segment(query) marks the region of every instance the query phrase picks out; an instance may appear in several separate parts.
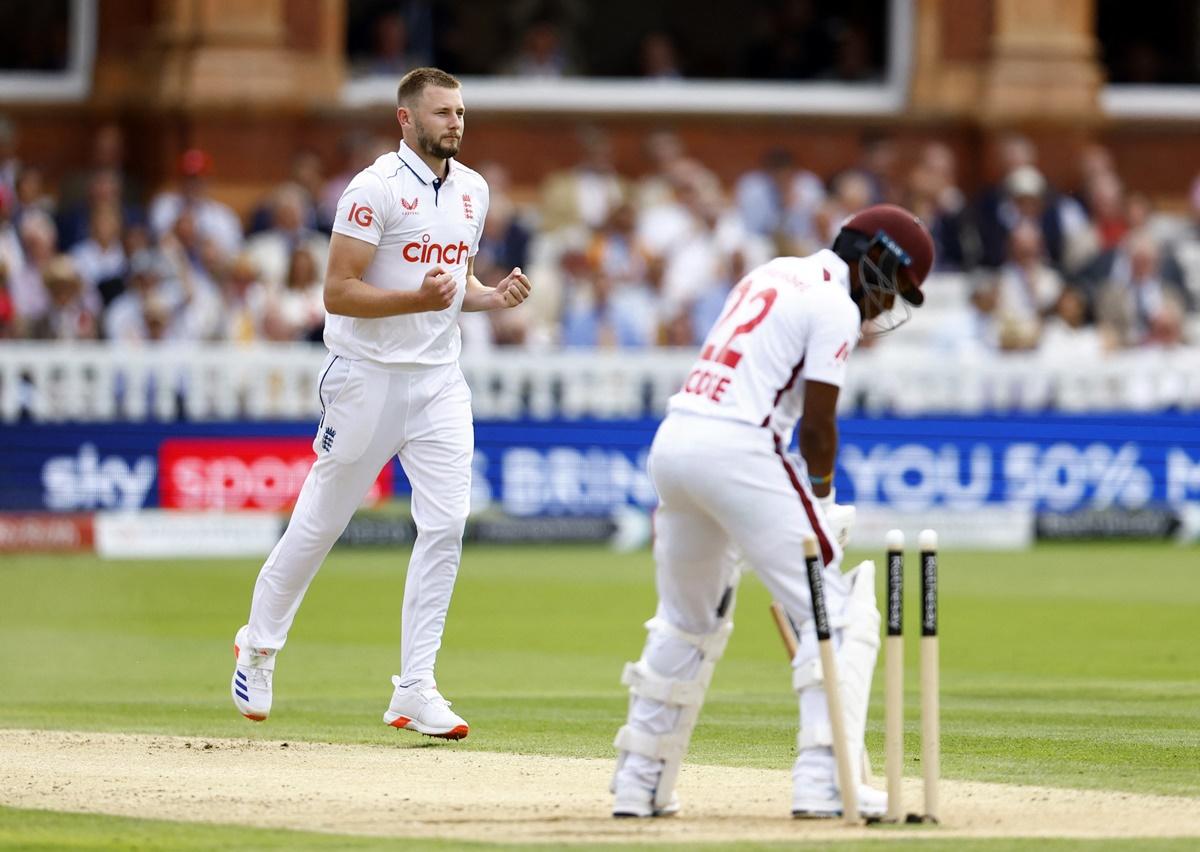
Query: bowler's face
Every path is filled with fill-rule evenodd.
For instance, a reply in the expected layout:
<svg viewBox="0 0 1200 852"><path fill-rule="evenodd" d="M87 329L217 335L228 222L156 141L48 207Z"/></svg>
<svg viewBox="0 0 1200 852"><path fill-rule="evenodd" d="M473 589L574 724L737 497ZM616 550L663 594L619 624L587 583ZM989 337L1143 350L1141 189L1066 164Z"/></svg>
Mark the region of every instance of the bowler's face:
<svg viewBox="0 0 1200 852"><path fill-rule="evenodd" d="M424 153L442 159L457 156L465 124L465 109L460 89L429 85L422 91L410 112L411 119L416 131L418 144Z"/></svg>

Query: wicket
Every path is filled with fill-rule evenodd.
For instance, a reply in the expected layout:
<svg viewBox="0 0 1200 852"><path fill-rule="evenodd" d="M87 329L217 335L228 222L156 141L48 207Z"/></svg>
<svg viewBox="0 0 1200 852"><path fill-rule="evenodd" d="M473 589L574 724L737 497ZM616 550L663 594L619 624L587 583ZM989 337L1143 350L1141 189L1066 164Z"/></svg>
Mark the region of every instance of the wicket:
<svg viewBox="0 0 1200 852"><path fill-rule="evenodd" d="M922 726L921 748L924 794L924 813L904 815L901 788L903 749L903 655L902 620L904 534L899 530L891 530L887 535L887 625L885 703L885 744L888 787L888 819L894 821L939 822L938 786L940 773L939 673L937 590L937 561L938 537L933 529L925 529L918 536L921 565L920 707Z"/></svg>
<svg viewBox="0 0 1200 852"><path fill-rule="evenodd" d="M922 727L922 763L924 780L925 821L938 822L938 781L940 774L939 666L937 591L937 558L938 540L936 532L927 528L921 532L918 539L921 561L922 634L921 643L921 705Z"/></svg>
<svg viewBox="0 0 1200 852"><path fill-rule="evenodd" d="M922 725L921 752L925 812L905 814L901 789L904 745L904 696L903 587L905 535L895 528L886 535L885 750L888 805L886 819L890 822L939 822L940 739L937 568L938 536L933 529L922 530L918 536L921 570L920 710ZM805 559L826 690L839 777L851 778L841 703L815 537L805 536ZM797 646L796 628L779 602L771 603L771 612L790 660L795 657ZM858 824L857 790L855 784L841 784L844 820L850 824Z"/></svg>
<svg viewBox="0 0 1200 852"><path fill-rule="evenodd" d="M887 816L889 821L900 822L904 817L901 789L903 760L903 671L902 600L903 596L904 536L902 531L894 529L887 534L886 577L885 701L885 763L887 783L888 807Z"/></svg>
<svg viewBox="0 0 1200 852"><path fill-rule="evenodd" d="M839 774L844 820L847 824L856 825L859 821L857 773L852 773L839 685L828 617L825 602L817 542L814 536L810 534L805 536L804 545L806 566L811 598L813 615L817 636L833 740L833 748Z"/></svg>

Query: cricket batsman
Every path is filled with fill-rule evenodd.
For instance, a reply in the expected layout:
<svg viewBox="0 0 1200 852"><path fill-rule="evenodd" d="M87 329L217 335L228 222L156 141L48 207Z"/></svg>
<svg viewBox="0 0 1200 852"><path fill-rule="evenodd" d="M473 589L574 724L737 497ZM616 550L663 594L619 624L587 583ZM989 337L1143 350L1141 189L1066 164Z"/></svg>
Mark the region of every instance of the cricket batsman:
<svg viewBox="0 0 1200 852"><path fill-rule="evenodd" d="M732 290L680 391L672 397L649 454L649 471L659 497L654 548L659 601L640 660L626 665L622 680L630 692L628 718L614 740L619 753L612 787L616 817L655 817L678 811L674 786L710 679L732 629L738 552L799 627L800 641L792 667L800 714L799 753L793 768L792 814L803 819L841 816L840 784L857 784L861 815L883 816L887 796L854 778L838 778L802 546L807 534L818 541L852 765L861 768L868 698L879 642L879 621L871 562L843 574L839 566L853 519L853 507L835 505L833 482L838 440L836 408L849 357L862 335L887 332L902 324L925 299L920 288L933 264L934 245L926 225L907 210L893 205L873 205L846 219L829 249L804 257L779 257L752 271ZM787 452L798 423L800 457Z"/></svg>

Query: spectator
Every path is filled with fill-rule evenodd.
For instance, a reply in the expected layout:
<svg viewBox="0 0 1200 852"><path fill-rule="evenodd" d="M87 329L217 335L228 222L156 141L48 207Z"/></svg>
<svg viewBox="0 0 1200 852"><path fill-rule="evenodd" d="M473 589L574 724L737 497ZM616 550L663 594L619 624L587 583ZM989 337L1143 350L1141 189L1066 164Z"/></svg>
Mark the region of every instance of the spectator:
<svg viewBox="0 0 1200 852"><path fill-rule="evenodd" d="M16 154L18 137L16 128L12 121L0 113L0 191L6 191L15 197L17 178L21 170L21 163Z"/></svg>
<svg viewBox="0 0 1200 852"><path fill-rule="evenodd" d="M390 142L374 139L363 131L355 130L342 137L339 144L339 150L341 161L341 169L325 181L317 200L317 210L316 215L319 222L333 222L338 202L347 185L361 169L375 160L378 155L394 149Z"/></svg>
<svg viewBox="0 0 1200 852"><path fill-rule="evenodd" d="M832 66L831 40L816 12L813 0L784 0L777 4L757 7L756 14L749 24L751 36L742 52L739 76L754 79L813 79Z"/></svg>
<svg viewBox="0 0 1200 852"><path fill-rule="evenodd" d="M820 208L814 220L817 243L830 245L840 229L842 220L872 204L873 184L868 174L855 169L851 169L840 173L831 183L831 192Z"/></svg>
<svg viewBox="0 0 1200 852"><path fill-rule="evenodd" d="M1025 136L1012 134L1001 139L1000 147L1003 170L1002 184L985 189L975 208L981 243L981 264L995 268L1004 262L1003 254L1009 232L1020 217L1036 217L1041 227L1047 253L1052 264L1061 271L1073 272L1077 267L1068 267L1068 258L1077 265L1081 252L1073 247L1074 242L1085 237L1087 225L1086 215L1077 201L1054 190L1036 165L1037 150Z"/></svg>
<svg viewBox="0 0 1200 852"><path fill-rule="evenodd" d="M995 320L998 326L1000 348L1008 350L1023 350L1037 348L1044 319L1054 312L1063 291L1063 283L1057 272L1045 262L1044 247L1040 230L1033 221L1026 220L1018 223L1009 236L1008 258L997 275Z"/></svg>
<svg viewBox="0 0 1200 852"><path fill-rule="evenodd" d="M655 302L642 288L615 288L612 281L592 268L583 252L569 249L560 258L564 283L564 310L561 342L564 347L607 348L644 348L657 343L657 311Z"/></svg>
<svg viewBox="0 0 1200 852"><path fill-rule="evenodd" d="M372 23L372 54L359 73L399 78L412 69L430 65L432 61L431 44L414 37L407 15L401 9L380 14Z"/></svg>
<svg viewBox="0 0 1200 852"><path fill-rule="evenodd" d="M126 223L122 235L122 242L126 257L130 258L138 252L152 248L153 240L147 223Z"/></svg>
<svg viewBox="0 0 1200 852"><path fill-rule="evenodd" d="M820 74L821 78L850 83L876 81L882 77L883 70L876 55L872 50L870 35L860 23L845 23L837 29L833 38L835 50L831 66Z"/></svg>
<svg viewBox="0 0 1200 852"><path fill-rule="evenodd" d="M1088 196L1089 227L1094 235L1094 241L1100 251L1112 250L1122 241L1129 229L1124 188L1120 178L1113 172L1099 172L1091 178L1087 188Z"/></svg>
<svg viewBox="0 0 1200 852"><path fill-rule="evenodd" d="M479 250L476 256L476 263L488 262L501 277L514 267L526 268L529 262L529 248L533 235L532 230L523 220L510 194L511 181L507 169L493 162L482 165L480 171L487 181L490 189L490 203Z"/></svg>
<svg viewBox="0 0 1200 852"><path fill-rule="evenodd" d="M1064 241L1063 224L1058 214L1058 201L1040 170L1032 165L1017 167L1005 177L1001 196L986 197L978 212L981 247L981 264L993 268L1003 265L1009 234L1023 220L1032 221L1040 227L1047 254L1055 266L1061 268L1064 258Z"/></svg>
<svg viewBox="0 0 1200 852"><path fill-rule="evenodd" d="M126 270L126 257L121 238L121 216L118 208L114 203L97 208L92 214L90 235L83 241L77 243L70 249L70 255L88 291L96 294L105 307L123 290L123 280Z"/></svg>
<svg viewBox="0 0 1200 852"><path fill-rule="evenodd" d="M1139 233L1129 235L1123 249L1115 258L1106 282L1102 286L1096 300L1096 321L1119 346L1169 345L1180 342L1182 334L1182 318L1189 308L1188 295L1180 286L1162 277L1160 248L1147 234Z"/></svg>
<svg viewBox="0 0 1200 852"><path fill-rule="evenodd" d="M87 167L73 172L63 180L59 195L59 210L68 212L96 204L91 188L94 176L100 173L108 173L116 182L119 193L119 203L128 221L132 219L132 214L137 214L137 218L141 219L141 206L143 202L143 188L139 180L128 171L126 164L125 134L120 125L114 121L107 121L99 126L92 135L90 162ZM60 224L61 232L64 236L64 245L72 245L68 238L74 234ZM78 233L80 239L86 230L85 226Z"/></svg>
<svg viewBox="0 0 1200 852"><path fill-rule="evenodd" d="M642 300L649 304L656 300L655 289L651 279L651 256L636 233L636 212L631 202L625 201L613 208L604 226L595 232L587 249L588 264L596 278L604 280L609 288L623 295L626 290L640 290Z"/></svg>
<svg viewBox="0 0 1200 852"><path fill-rule="evenodd" d="M999 288L994 275L982 274L973 274L969 280L970 289L965 304L946 308L944 318L932 334L934 349L953 357L968 355L975 353L990 353L1000 349L999 328L997 313Z"/></svg>
<svg viewBox="0 0 1200 852"><path fill-rule="evenodd" d="M14 308L9 286L9 276L8 267L4 258L0 256L0 339L5 339L17 336L17 332Z"/></svg>
<svg viewBox="0 0 1200 852"><path fill-rule="evenodd" d="M1168 276L1181 283L1191 305L1200 305L1200 174L1193 179L1190 189L1189 202L1190 221L1186 227L1170 241L1164 260L1164 270Z"/></svg>
<svg viewBox="0 0 1200 852"><path fill-rule="evenodd" d="M319 269L312 253L304 247L298 246L291 251L284 287L268 291L263 326L266 336L271 340L321 342L325 316L323 297L323 274Z"/></svg>
<svg viewBox="0 0 1200 852"><path fill-rule="evenodd" d="M65 341L89 340L97 338L98 330L96 300L89 299L83 282L70 257L65 255L58 255L48 262L43 273L43 280L49 299L48 309L31 327L31 336L35 338Z"/></svg>
<svg viewBox="0 0 1200 852"><path fill-rule="evenodd" d="M898 203L902 194L903 186L899 179L899 154L896 142L890 135L883 133L866 133L861 141L862 149L856 169L867 175L872 183L872 204L885 203Z"/></svg>
<svg viewBox="0 0 1200 852"><path fill-rule="evenodd" d="M121 178L118 172L108 169L98 169L91 172L84 188L85 197L71 207L60 210L59 229L63 246L69 248L88 238L91 231L91 218L98 208L116 207L124 224L144 222L144 212L140 206L123 201Z"/></svg>
<svg viewBox="0 0 1200 852"><path fill-rule="evenodd" d="M293 252L297 248L303 248L311 254L319 269L324 270L328 251L329 239L305 224L312 219L307 197L300 185L287 182L274 191L272 205L272 228L249 238L244 249L259 271L261 281L271 288L283 287Z"/></svg>
<svg viewBox="0 0 1200 852"><path fill-rule="evenodd" d="M581 224L592 229L599 227L606 221L612 209L624 199L628 191L626 181L618 174L614 164L612 146L607 134L594 127L583 127L578 134L584 155L579 163L570 169L550 174L542 185L542 227L552 230Z"/></svg>
<svg viewBox="0 0 1200 852"><path fill-rule="evenodd" d="M577 74L579 70L565 46L561 26L551 18L541 17L531 23L520 38L521 46L515 58L504 67L504 73L525 78L554 79Z"/></svg>
<svg viewBox="0 0 1200 852"><path fill-rule="evenodd" d="M776 254L798 256L810 253L818 244L816 216L826 196L824 184L815 174L797 167L790 152L781 148L773 148L765 155L762 168L743 175L736 185L736 206L742 221L751 232L770 239L774 242Z"/></svg>
<svg viewBox="0 0 1200 852"><path fill-rule="evenodd" d="M15 217L18 224L29 212L38 211L51 216L55 213L56 203L54 197L47 192L42 171L37 167L30 165L25 165L17 176L15 193L16 199L16 213Z"/></svg>
<svg viewBox="0 0 1200 852"><path fill-rule="evenodd" d="M166 331L168 338L177 340L198 341L220 339L226 308L222 301L217 282L222 278L226 261L213 240L197 237L191 213L186 213L177 220L175 230L160 241L165 279L162 290L163 301L172 307L171 321ZM195 245L191 251L186 248L182 236L188 236L188 227Z"/></svg>
<svg viewBox="0 0 1200 852"><path fill-rule="evenodd" d="M1110 150L1102 144L1091 142L1085 144L1079 152L1076 159L1078 183L1071 196L1085 212L1089 210L1089 187L1097 176L1104 174L1117 174L1114 158Z"/></svg>
<svg viewBox="0 0 1200 852"><path fill-rule="evenodd" d="M243 238L241 222L232 209L210 196L208 181L212 168L212 160L206 151L193 148L184 152L179 160L180 184L179 190L160 193L153 201L150 212L150 223L155 235L167 234L184 210L190 210L195 217L196 225L203 237L214 240L227 255L235 254L240 250Z"/></svg>
<svg viewBox="0 0 1200 852"><path fill-rule="evenodd" d="M644 158L650 169L647 173L637 179L634 191L637 205L641 208L648 208L664 203L669 203L673 195L670 172L674 165L685 158L684 146L678 135L670 130L661 129L650 132L643 144Z"/></svg>
<svg viewBox="0 0 1200 852"><path fill-rule="evenodd" d="M919 157L909 176L905 206L927 223L935 243L935 271L953 271L973 268L978 254L978 237L967 214L965 196L957 185L956 160L953 151L944 143L930 142L923 146Z"/></svg>
<svg viewBox="0 0 1200 852"><path fill-rule="evenodd" d="M170 274L169 267L155 251L143 250L131 256L125 290L110 305L104 315L103 321L104 337L113 341L132 344L160 338L165 334L165 328L158 328L159 320L164 316L168 317L176 306L164 291L162 284L164 277Z"/></svg>
<svg viewBox="0 0 1200 852"><path fill-rule="evenodd" d="M1085 295L1076 287L1064 287L1052 315L1047 318L1042 329L1040 348L1062 362L1081 364L1099 357L1108 349L1112 348L1113 343L1106 340L1097 328L1088 322L1088 307Z"/></svg>
<svg viewBox="0 0 1200 852"><path fill-rule="evenodd" d="M10 286L17 326L23 333L43 317L49 308L49 296L45 288L43 278L46 267L57 253L57 231L52 219L45 213L36 209L27 212L18 229L20 244L24 262L10 274Z"/></svg>
<svg viewBox="0 0 1200 852"><path fill-rule="evenodd" d="M160 245L171 243L188 267L207 278L214 285L219 278L220 272L230 259L214 240L205 237L199 229L195 213L189 209L181 212L168 233L160 239Z"/></svg>
<svg viewBox="0 0 1200 852"><path fill-rule="evenodd" d="M13 195L11 190L0 182L0 265L4 265L10 289L12 277L24 266L24 255L16 226L12 219L13 205ZM11 291L9 297L11 303Z"/></svg>
<svg viewBox="0 0 1200 852"><path fill-rule="evenodd" d="M310 149L301 149L292 158L290 182L303 192L304 227L311 230L318 230L328 234L332 225L332 218L326 223L322 223L317 208L326 184L320 155ZM247 238L271 229L275 213L276 194L272 193L255 207L251 214Z"/></svg>
<svg viewBox="0 0 1200 852"><path fill-rule="evenodd" d="M710 172L695 172L690 189L683 196L690 218L688 231L672 244L663 258L664 267L660 289L661 321L667 332L667 342L673 345L688 346L700 342L719 312L718 300L723 304L724 297L746 270L761 265L772 255L769 241L748 232L737 211L726 206L719 182Z"/></svg>
<svg viewBox="0 0 1200 852"><path fill-rule="evenodd" d="M332 216L327 220L322 219L318 207L326 181L323 162L319 154L312 149L304 148L295 154L292 161L291 180L302 189L305 195L305 206L309 218L305 223L307 227L329 234L332 224ZM258 223L262 226L257 230L262 230L269 225L269 219L264 216Z"/></svg>
<svg viewBox="0 0 1200 852"><path fill-rule="evenodd" d="M668 166L663 177L670 194L659 203L643 207L638 218L638 236L641 243L656 261L661 262L679 242L686 238L693 226L693 214L694 196L699 187L713 183L717 180L708 169L696 160L688 158L679 158Z"/></svg>
<svg viewBox="0 0 1200 852"><path fill-rule="evenodd" d="M680 66L676 44L669 34L659 31L652 31L643 36L639 46L640 64L640 73L643 78L659 81L679 81L684 76Z"/></svg>
<svg viewBox="0 0 1200 852"><path fill-rule="evenodd" d="M261 283L258 269L252 256L243 252L237 256L230 267L223 287L225 311L223 338L239 344L247 344L263 338L268 299L268 288Z"/></svg>

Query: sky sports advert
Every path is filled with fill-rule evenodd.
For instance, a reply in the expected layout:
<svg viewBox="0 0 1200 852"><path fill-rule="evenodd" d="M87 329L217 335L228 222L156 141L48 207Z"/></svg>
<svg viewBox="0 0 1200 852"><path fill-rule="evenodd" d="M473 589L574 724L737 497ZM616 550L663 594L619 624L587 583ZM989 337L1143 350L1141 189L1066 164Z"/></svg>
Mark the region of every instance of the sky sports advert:
<svg viewBox="0 0 1200 852"><path fill-rule="evenodd" d="M998 418L848 419L842 421L836 483L839 501L918 512L939 508L961 511L1007 505L1054 513L1113 508L1177 507L1200 503L1200 418L1188 415L1015 417ZM0 427L8 451L0 457L0 511L84 511L156 507L201 510L288 510L314 458L311 424L250 422L193 424L7 425ZM527 421L476 424L475 502L517 517L604 515L623 505L652 508L656 500L645 464L656 421ZM371 505L408 492L399 463L384 468L366 499Z"/></svg>

